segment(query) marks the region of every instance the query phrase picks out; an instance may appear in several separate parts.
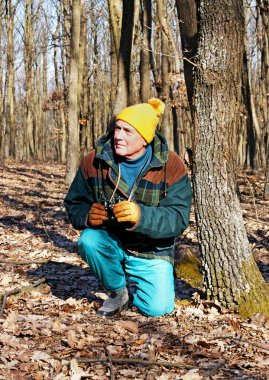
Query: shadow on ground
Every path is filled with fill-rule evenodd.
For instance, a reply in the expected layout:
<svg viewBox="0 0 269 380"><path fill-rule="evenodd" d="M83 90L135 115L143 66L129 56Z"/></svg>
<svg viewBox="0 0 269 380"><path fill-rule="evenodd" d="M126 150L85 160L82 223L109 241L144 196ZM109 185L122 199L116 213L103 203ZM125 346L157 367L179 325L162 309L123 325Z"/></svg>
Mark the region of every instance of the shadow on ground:
<svg viewBox="0 0 269 380"><path fill-rule="evenodd" d="M59 262L51 261L33 270L28 270L26 274L29 277L36 280L42 278L46 278L46 282L50 287L53 295L63 300L67 300L69 298L80 299L85 298L91 301L98 299L93 292L99 290L100 285L95 277L93 276L88 268L83 268L82 266Z"/></svg>

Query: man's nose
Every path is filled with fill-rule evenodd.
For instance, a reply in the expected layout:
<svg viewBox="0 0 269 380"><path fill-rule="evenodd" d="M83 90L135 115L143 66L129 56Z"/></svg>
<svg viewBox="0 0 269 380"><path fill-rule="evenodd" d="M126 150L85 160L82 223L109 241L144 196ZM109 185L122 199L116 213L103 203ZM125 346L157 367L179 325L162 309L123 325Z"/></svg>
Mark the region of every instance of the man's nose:
<svg viewBox="0 0 269 380"><path fill-rule="evenodd" d="M117 137L117 139L119 139L123 138L124 134L124 130L123 129L119 129L121 130L118 130Z"/></svg>

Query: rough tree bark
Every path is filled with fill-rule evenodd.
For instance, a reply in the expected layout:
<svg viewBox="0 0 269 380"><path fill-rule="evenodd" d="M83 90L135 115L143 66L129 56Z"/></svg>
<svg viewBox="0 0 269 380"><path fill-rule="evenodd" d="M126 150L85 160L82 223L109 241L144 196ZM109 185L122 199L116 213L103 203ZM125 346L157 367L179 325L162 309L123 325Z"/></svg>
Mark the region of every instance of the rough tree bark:
<svg viewBox="0 0 269 380"><path fill-rule="evenodd" d="M193 140L193 150L194 156L193 169L195 206L199 240L201 246L205 289L207 298L217 300L226 307L235 309L245 316L250 316L257 312L263 312L269 315L269 296L268 287L258 269L250 250L249 244L236 191L234 176L234 163L236 135L236 122L241 96L241 81L244 29L242 0L216 0L212 2L201 0L199 5L200 25L200 35L196 62L194 94L192 103L194 128Z"/></svg>
<svg viewBox="0 0 269 380"><path fill-rule="evenodd" d="M70 61L70 75L68 97L69 101L68 106L68 146L67 159L66 178L66 182L69 186L73 180L79 164L80 156L79 126L79 101L78 86L77 86L79 75L80 34L81 0L72 0L72 15L71 38Z"/></svg>

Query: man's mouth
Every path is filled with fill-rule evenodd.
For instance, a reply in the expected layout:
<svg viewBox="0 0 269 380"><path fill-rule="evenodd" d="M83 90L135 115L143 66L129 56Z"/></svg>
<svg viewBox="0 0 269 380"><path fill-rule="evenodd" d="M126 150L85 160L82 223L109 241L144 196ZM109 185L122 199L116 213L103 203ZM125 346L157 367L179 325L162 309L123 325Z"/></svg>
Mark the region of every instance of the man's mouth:
<svg viewBox="0 0 269 380"><path fill-rule="evenodd" d="M116 143L116 145L115 143L116 148L125 147L125 145Z"/></svg>

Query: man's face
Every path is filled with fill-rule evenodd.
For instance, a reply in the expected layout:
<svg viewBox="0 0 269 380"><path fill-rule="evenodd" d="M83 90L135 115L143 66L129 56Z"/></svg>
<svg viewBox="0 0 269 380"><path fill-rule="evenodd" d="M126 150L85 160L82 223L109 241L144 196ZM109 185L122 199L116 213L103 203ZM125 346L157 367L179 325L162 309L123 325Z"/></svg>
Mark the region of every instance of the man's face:
<svg viewBox="0 0 269 380"><path fill-rule="evenodd" d="M137 132L135 128L134 128L126 122L121 120L117 120L114 132L114 148L117 155L124 157L128 159L134 159L140 156L146 149L147 143L141 135Z"/></svg>

